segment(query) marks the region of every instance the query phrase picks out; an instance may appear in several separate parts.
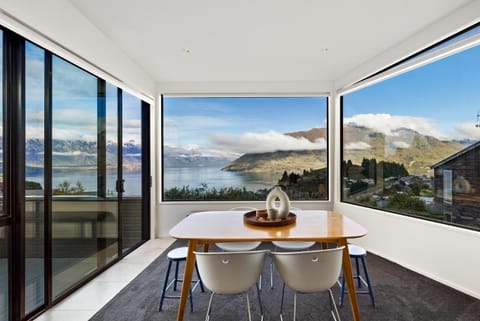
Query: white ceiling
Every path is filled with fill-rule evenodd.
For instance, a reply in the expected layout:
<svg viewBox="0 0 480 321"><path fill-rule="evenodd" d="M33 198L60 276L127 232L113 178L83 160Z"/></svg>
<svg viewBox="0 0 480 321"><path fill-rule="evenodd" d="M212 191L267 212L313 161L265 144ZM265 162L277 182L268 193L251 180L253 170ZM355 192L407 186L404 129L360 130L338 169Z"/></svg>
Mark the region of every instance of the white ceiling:
<svg viewBox="0 0 480 321"><path fill-rule="evenodd" d="M365 62L469 2L470 0L245 0L70 0L72 4L158 82L273 82L328 81L338 79ZM325 54L322 48L329 48Z"/></svg>

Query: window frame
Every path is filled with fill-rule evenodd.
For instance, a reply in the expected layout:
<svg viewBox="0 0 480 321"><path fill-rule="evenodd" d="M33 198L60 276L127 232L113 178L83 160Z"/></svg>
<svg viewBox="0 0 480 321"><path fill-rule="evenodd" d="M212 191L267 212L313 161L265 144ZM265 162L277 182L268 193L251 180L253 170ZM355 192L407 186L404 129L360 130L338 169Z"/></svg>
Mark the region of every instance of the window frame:
<svg viewBox="0 0 480 321"><path fill-rule="evenodd" d="M340 203L346 204L399 215L432 222L456 227L477 232L480 232L480 228L477 228L447 221L443 221L436 219L395 210L370 206L365 204L357 203L345 199L343 191L344 187L343 173L344 149L345 144L343 131L344 127L344 96L350 93L357 91L419 68L480 45L480 22L478 22L450 36L412 54L348 86L337 90L338 101L339 105L339 150L339 170L338 179L339 185L338 190ZM459 37L478 27L478 32L472 35L457 41L451 41ZM446 45L449 42L453 43Z"/></svg>
<svg viewBox="0 0 480 321"><path fill-rule="evenodd" d="M164 152L164 111L164 100L166 97L171 98L271 98L320 97L324 97L326 102L325 105L325 115L326 147L325 151L326 169L326 176L327 198L319 200L290 200L300 203L328 203L332 201L333 189L331 185L331 176L333 172L330 149L331 149L332 138L331 129L332 129L331 122L332 122L330 109L332 105L332 92L315 92L317 93L288 94L272 93L246 94L242 93L236 94L205 93L187 94L174 94L164 93L160 95L160 111L158 120L161 126L159 131L160 139L159 141L161 157L159 157L159 163L161 177L157 196L159 200L160 204L166 204L170 205L175 204L183 205L196 204L249 204L263 202L258 200L245 201L235 200L165 200L164 195L164 166L163 162Z"/></svg>

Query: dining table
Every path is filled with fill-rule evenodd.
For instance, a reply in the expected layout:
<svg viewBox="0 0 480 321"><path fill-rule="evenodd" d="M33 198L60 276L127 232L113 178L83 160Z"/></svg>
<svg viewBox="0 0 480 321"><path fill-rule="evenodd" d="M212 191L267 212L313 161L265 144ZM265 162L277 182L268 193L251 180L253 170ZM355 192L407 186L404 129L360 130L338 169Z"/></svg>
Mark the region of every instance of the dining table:
<svg viewBox="0 0 480 321"><path fill-rule="evenodd" d="M188 241L188 248L177 316L177 321L183 321L186 305L195 264L195 256L194 251L198 251L201 245L204 251L208 251L209 245L213 243L222 242L261 241L269 242L274 241L313 241L325 244L334 243L338 246L344 246L342 261L342 266L345 280L347 284L349 298L352 314L354 321L360 321L359 309L348 248L348 240L365 236L368 232L365 228L351 219L335 211L317 210L294 210L294 220L285 224L256 224L252 219L252 213L243 211L207 211L190 214L174 226L170 231L170 235L175 239Z"/></svg>

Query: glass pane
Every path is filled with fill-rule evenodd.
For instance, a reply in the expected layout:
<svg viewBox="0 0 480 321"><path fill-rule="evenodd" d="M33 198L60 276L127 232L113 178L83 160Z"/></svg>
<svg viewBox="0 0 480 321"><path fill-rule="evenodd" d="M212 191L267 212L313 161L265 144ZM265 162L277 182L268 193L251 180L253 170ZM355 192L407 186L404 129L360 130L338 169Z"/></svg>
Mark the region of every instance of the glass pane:
<svg viewBox="0 0 480 321"><path fill-rule="evenodd" d="M52 149L52 276L53 299L54 299L96 270L104 261L105 257L100 255L101 245L98 239L103 227L114 218L108 210L104 208L104 203L96 201L97 189L97 78L65 61L54 56L52 62L52 132L53 136Z"/></svg>
<svg viewBox="0 0 480 321"><path fill-rule="evenodd" d="M106 88L106 130L107 152L107 157L106 161L107 165L107 197L117 197L116 185L118 176L118 110L118 92L117 87L107 83Z"/></svg>
<svg viewBox="0 0 480 321"><path fill-rule="evenodd" d="M123 166L124 192L122 200L121 210L122 220L122 242L124 251L135 245L142 240L142 139L141 135L142 117L142 101L130 94L123 92L123 129L123 134L122 138L123 142Z"/></svg>
<svg viewBox="0 0 480 321"><path fill-rule="evenodd" d="M342 200L348 202L480 230L480 187L478 177L480 173L480 92L477 87L480 82L480 46L476 46L392 78L348 94L343 97L343 177Z"/></svg>
<svg viewBox="0 0 480 321"><path fill-rule="evenodd" d="M9 275L8 264L9 256L8 258L9 238L10 238L9 233L10 230L8 226L3 226L5 227L0 227L0 320L8 320L9 310L9 287L8 283Z"/></svg>
<svg viewBox="0 0 480 321"><path fill-rule="evenodd" d="M206 97L202 98L182 97L163 97L163 199L169 201L205 200L218 201L239 201L264 200L272 186L281 184L291 200L328 200L327 163L327 97Z"/></svg>
<svg viewBox="0 0 480 321"><path fill-rule="evenodd" d="M108 205L109 212L113 215L113 219L104 232L103 236L105 244L105 249L106 263L107 263L118 257L118 249L119 245L118 240L118 194L116 190L116 184L118 177L118 91L117 87L107 83L106 86L106 160L107 169L106 184L106 194L105 205Z"/></svg>
<svg viewBox="0 0 480 321"><path fill-rule="evenodd" d="M44 63L45 51L26 41L25 84L25 114L26 140L25 159L26 163L25 174L26 178L25 229L25 315L45 303L44 292L44 194L45 190L44 181L44 150L45 146L44 137L44 86L45 68Z"/></svg>

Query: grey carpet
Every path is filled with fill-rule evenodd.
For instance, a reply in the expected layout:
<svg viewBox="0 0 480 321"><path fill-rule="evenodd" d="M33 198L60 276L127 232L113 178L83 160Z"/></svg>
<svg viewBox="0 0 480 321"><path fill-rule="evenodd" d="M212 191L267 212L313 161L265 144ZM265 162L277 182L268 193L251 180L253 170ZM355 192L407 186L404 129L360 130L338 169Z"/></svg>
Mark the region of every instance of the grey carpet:
<svg viewBox="0 0 480 321"><path fill-rule="evenodd" d="M376 302L376 308L371 306L368 295L358 295L362 321L480 321L480 301L406 269L375 255L369 253L366 258ZM178 299L165 299L162 312L158 312L159 300L167 265L165 253L161 255L89 320L94 321L157 321L176 321ZM297 320L309 321L318 320L330 320L328 298L326 293L318 294L302 294L297 297ZM215 296L211 321L233 321L248 320L245 296ZM269 286L269 259L267 259L263 276L263 288L261 295L265 312L265 321L279 320L281 285L278 275L275 275L275 286L271 290ZM184 321L197 321L204 320L209 297L208 290L203 294L198 287L194 294L194 313L187 308ZM284 320L292 320L293 300L293 291L286 290ZM253 320L259 320L258 302L255 291L251 288L250 295ZM352 321L352 316L347 295L344 307L340 308L340 315L343 321ZM177 241L171 247L183 246L185 243ZM338 298L339 288L334 287L334 295ZM268 248L269 244L265 243L261 247Z"/></svg>

